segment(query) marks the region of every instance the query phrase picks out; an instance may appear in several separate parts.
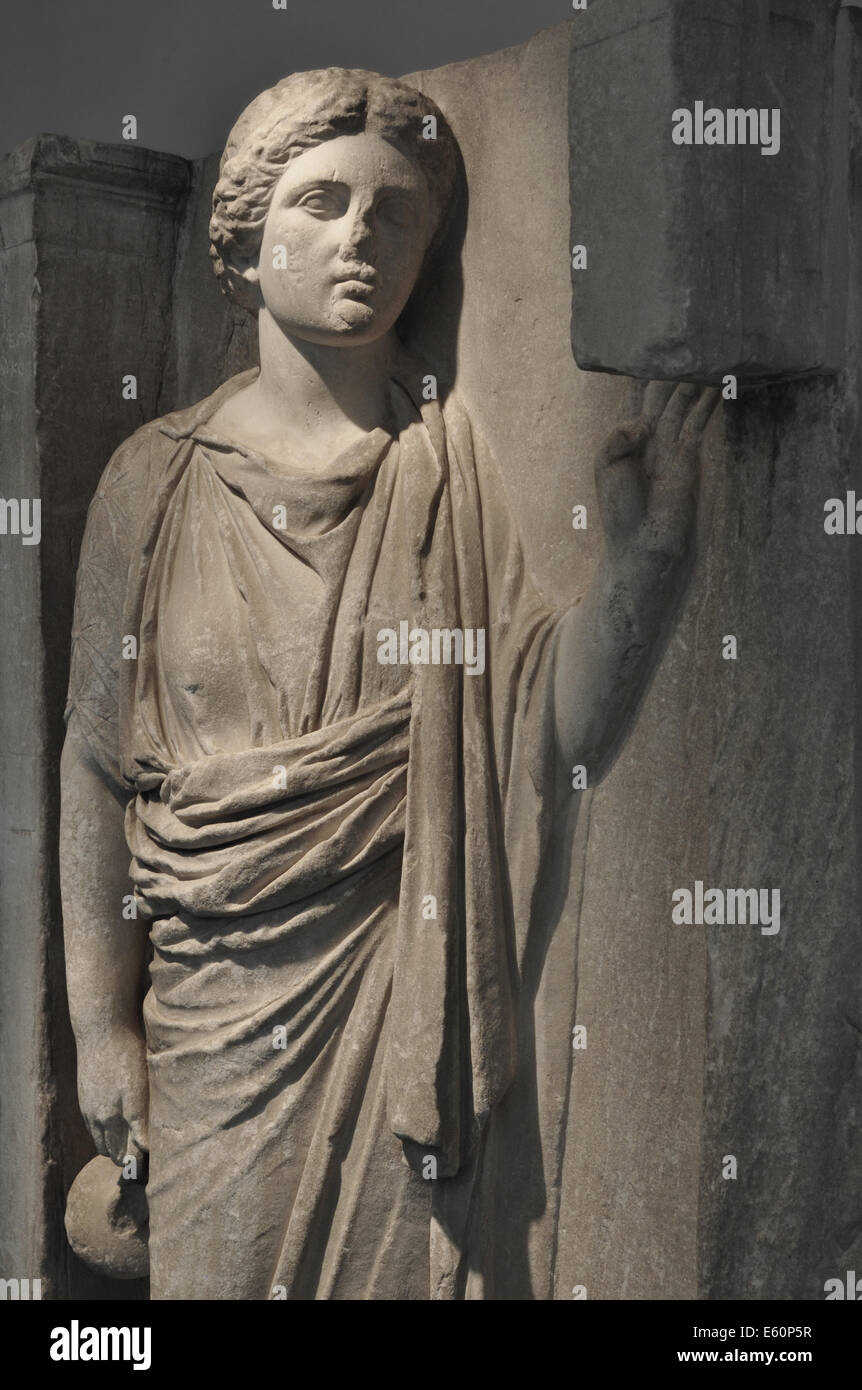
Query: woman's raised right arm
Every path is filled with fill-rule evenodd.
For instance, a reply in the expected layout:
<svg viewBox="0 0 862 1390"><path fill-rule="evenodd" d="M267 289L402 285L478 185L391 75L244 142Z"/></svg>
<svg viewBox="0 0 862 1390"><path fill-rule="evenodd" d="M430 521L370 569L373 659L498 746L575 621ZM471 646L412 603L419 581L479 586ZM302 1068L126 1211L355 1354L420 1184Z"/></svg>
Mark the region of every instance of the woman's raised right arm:
<svg viewBox="0 0 862 1390"><path fill-rule="evenodd" d="M123 917L124 898L132 891L128 875L129 855L124 836L124 804L94 760L78 728L77 716L72 712L61 760L60 862L68 995L72 1025L77 1045L79 1104L97 1150L121 1165L129 1155L140 1160L148 1147L147 1126L148 1095L145 1045L141 1013L142 986L147 944L147 923Z"/></svg>

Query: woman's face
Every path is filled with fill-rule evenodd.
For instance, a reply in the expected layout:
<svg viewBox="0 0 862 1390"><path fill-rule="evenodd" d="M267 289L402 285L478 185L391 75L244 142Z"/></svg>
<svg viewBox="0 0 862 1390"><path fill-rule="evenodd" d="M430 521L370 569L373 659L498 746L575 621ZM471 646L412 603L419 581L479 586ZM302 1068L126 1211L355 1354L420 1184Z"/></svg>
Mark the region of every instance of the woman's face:
<svg viewBox="0 0 862 1390"><path fill-rule="evenodd" d="M311 342L329 345L357 345L378 340L393 327L412 292L434 229L434 207L424 176L413 162L382 137L368 132L334 138L292 159L274 188L258 260L245 274L258 282L265 307L286 333Z"/></svg>

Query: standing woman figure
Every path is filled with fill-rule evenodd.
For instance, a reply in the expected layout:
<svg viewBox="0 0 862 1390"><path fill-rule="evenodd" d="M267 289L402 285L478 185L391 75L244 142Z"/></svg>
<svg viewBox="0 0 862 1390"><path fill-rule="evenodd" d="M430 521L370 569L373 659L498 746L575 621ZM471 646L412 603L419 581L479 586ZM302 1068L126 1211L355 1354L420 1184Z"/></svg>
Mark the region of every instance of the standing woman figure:
<svg viewBox="0 0 862 1390"><path fill-rule="evenodd" d="M63 776L62 877L70 1006L78 1048L80 1104L98 1150L118 1162L149 1152L151 1294L155 1299L453 1299L509 1297L506 1268L522 1257L502 1235L507 1176L498 1120L530 1065L530 992L522 986L534 893L566 770L580 762L596 777L622 735L657 655L685 575L700 438L714 400L688 388L650 387L640 415L611 438L598 474L608 544L589 596L577 607L553 613L532 588L496 472L456 395L425 401L426 365L404 350L396 326L445 228L456 173L456 149L441 112L415 89L369 73L332 69L290 76L250 104L230 135L214 197L211 252L224 288L259 317L260 368L233 378L202 403L146 425L114 453L90 508L79 570ZM149 987L141 1008L140 980L150 950ZM130 874L136 918L123 919Z"/></svg>

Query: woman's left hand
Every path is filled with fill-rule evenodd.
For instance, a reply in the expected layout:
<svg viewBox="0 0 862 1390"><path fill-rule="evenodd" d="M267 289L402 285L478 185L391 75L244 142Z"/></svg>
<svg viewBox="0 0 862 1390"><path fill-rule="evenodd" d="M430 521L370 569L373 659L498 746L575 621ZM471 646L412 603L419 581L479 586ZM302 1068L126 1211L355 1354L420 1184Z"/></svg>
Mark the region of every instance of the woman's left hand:
<svg viewBox="0 0 862 1390"><path fill-rule="evenodd" d="M609 561L614 569L620 561L636 561L641 555L681 561L688 551L696 513L700 455L704 432L719 398L718 389L661 382L634 383L630 397L630 419L613 431L596 463L596 481Z"/></svg>

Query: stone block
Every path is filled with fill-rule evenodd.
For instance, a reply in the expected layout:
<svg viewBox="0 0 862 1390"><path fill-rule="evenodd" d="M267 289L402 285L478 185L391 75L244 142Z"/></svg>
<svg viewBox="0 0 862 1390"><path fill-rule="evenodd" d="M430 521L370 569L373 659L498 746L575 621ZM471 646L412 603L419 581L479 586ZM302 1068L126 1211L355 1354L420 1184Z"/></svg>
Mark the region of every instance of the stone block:
<svg viewBox="0 0 862 1390"><path fill-rule="evenodd" d="M43 1279L43 1297L141 1297L140 1282L117 1286L91 1275L71 1254L61 1225L65 1192L93 1150L77 1108L74 1048L66 1004L57 858L59 771L75 572L86 510L106 461L119 442L157 412L170 318L177 223L190 179L185 160L147 150L42 135L0 159L0 312L4 326L0 400L3 496L41 500L41 542L25 546L17 535L0 535L0 575L4 594L0 640L9 657L0 670L0 876L0 1041L8 1087L0 1120L0 1262L10 1275ZM122 377L129 372L137 377L136 398L123 397Z"/></svg>
<svg viewBox="0 0 862 1390"><path fill-rule="evenodd" d="M586 249L587 268L573 268L573 349L581 368L651 378L720 382L725 373L752 382L835 372L843 365L847 261L847 142L849 17L828 0L597 0L573 22L570 72L571 242Z"/></svg>

